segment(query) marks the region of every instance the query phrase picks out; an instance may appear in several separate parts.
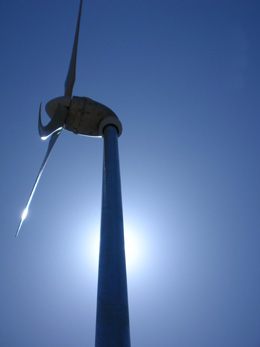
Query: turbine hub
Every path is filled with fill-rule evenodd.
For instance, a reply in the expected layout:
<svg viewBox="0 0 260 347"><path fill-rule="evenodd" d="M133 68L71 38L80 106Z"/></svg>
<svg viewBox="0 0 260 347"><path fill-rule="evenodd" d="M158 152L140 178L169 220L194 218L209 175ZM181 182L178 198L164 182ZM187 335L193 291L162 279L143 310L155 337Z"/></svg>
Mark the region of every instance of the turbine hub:
<svg viewBox="0 0 260 347"><path fill-rule="evenodd" d="M59 104L60 104L63 106L69 107L71 102L71 97L69 96L62 96L53 99L48 102L45 107L46 112L50 118L54 118L53 117L57 109Z"/></svg>

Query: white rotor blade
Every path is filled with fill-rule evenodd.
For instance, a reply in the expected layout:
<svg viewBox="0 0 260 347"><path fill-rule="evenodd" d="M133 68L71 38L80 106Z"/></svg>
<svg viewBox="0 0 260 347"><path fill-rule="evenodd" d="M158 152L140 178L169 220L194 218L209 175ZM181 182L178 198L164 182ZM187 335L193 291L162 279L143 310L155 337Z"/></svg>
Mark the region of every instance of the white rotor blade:
<svg viewBox="0 0 260 347"><path fill-rule="evenodd" d="M80 4L78 18L75 36L73 48L72 52L71 59L67 76L65 82L65 96L72 96L72 92L75 80L76 70L77 51L78 41L79 31L81 15L82 5L82 0L80 2Z"/></svg>
<svg viewBox="0 0 260 347"><path fill-rule="evenodd" d="M51 135L47 151L40 169L36 179L32 190L27 203L26 207L23 212L21 218L21 220L16 233L15 237L17 237L19 233L24 220L27 216L29 208L30 205L34 194L38 184L43 171L53 147L57 140L61 132L61 130Z"/></svg>
<svg viewBox="0 0 260 347"><path fill-rule="evenodd" d="M45 126L43 126L41 119L41 103L40 105L38 123L38 129L40 137L44 140L54 133L60 130L64 127L67 114L68 110L65 106L59 105L55 113L49 123Z"/></svg>

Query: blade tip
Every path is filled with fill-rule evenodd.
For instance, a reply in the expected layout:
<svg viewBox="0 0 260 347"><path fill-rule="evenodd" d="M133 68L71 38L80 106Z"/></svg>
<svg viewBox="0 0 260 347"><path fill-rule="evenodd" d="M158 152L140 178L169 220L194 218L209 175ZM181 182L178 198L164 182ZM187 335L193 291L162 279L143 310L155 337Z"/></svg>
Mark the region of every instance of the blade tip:
<svg viewBox="0 0 260 347"><path fill-rule="evenodd" d="M23 220L21 220L15 235L15 238L17 238L20 232L21 227L23 223Z"/></svg>

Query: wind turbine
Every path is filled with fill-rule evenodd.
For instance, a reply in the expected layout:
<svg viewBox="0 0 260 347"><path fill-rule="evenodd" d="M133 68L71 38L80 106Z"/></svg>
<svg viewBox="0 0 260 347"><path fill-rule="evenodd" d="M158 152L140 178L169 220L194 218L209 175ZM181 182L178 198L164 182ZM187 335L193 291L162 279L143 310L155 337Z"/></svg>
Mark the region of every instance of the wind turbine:
<svg viewBox="0 0 260 347"><path fill-rule="evenodd" d="M42 123L40 105L38 127L40 137L44 140L49 139L48 148L22 216L16 234L17 238L28 212L34 194L50 154L61 132L64 128L77 134L99 137L104 137L103 179L100 244L98 284L95 347L130 347L129 315L124 240L123 218L121 192L120 173L118 147L118 138L122 132L122 125L115 113L107 107L89 98L72 96L75 78L77 51L82 5L82 0L80 0L78 19L70 63L65 83L64 96L58 97L48 102L45 108L51 120L45 127Z"/></svg>

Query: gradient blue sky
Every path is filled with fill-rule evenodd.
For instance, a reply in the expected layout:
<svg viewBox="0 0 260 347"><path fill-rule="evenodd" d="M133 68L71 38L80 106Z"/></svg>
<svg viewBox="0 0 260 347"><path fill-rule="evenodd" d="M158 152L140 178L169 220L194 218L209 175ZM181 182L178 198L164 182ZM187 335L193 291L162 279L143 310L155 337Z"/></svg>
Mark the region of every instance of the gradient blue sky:
<svg viewBox="0 0 260 347"><path fill-rule="evenodd" d="M77 76L73 94L92 98L110 107L122 120L124 131L119 141L123 198L126 233L132 238L134 247L128 257L128 283L132 347L260 347L260 193L259 177L260 119L259 115L260 47L260 1L243 0L138 0L84 0L78 53ZM0 319L0 345L4 347L94 346L97 279L98 236L100 220L103 141L63 132L53 151L18 239L14 239L19 220L48 145L37 136L38 105L62 94L74 36L79 1L0 0L1 80L1 148Z"/></svg>

